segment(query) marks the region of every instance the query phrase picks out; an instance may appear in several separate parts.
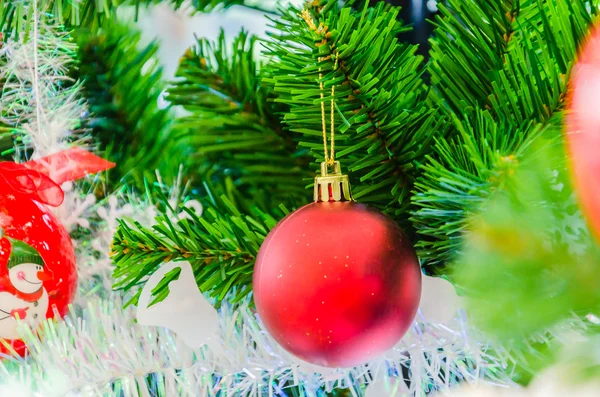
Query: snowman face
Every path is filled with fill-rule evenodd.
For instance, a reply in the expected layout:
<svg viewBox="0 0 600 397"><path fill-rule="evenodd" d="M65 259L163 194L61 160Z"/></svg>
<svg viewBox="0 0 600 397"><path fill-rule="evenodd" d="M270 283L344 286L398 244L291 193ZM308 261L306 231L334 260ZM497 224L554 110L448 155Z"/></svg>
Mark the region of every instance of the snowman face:
<svg viewBox="0 0 600 397"><path fill-rule="evenodd" d="M37 264L31 263L24 263L12 267L9 271L9 278L14 287L19 291L25 293L32 293L38 291L43 285L43 281L39 277L38 272L43 272L43 267Z"/></svg>

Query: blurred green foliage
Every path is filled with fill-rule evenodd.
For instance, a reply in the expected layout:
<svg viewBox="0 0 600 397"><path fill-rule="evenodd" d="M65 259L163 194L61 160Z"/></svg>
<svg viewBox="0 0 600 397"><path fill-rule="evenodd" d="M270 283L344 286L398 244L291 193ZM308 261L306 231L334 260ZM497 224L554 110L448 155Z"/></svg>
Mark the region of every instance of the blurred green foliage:
<svg viewBox="0 0 600 397"><path fill-rule="evenodd" d="M468 231L462 245L461 253L452 264L454 283L469 297L467 309L472 321L504 345L511 347L520 367L517 373L523 382L539 370L548 366L557 358L563 342L554 343L555 337L565 332L596 333L598 328L586 316L597 313L600 308L600 247L590 234L578 205L575 192L570 183L570 176L563 147L559 144L545 144L541 141L532 147L527 160L515 167L514 174L509 177L505 189L496 191L478 213L470 217Z"/></svg>
<svg viewBox="0 0 600 397"><path fill-rule="evenodd" d="M110 18L100 28L75 30L75 39L78 44L78 56L79 66L75 72L75 77L83 82L83 93L89 105L90 115L86 120L86 125L92 136L106 153L107 158L116 163L118 167L110 173L113 185L123 182L142 189L147 178L153 179L155 170L161 171L165 177L174 177L179 169L178 159L168 150L171 146L170 127L173 116L169 105L159 107L159 99L166 84L162 78L162 71L156 58L157 44L153 42L146 45L141 45L139 32Z"/></svg>
<svg viewBox="0 0 600 397"><path fill-rule="evenodd" d="M428 67L433 92L444 100L438 116L447 114L447 139L437 139L432 154L422 166L422 174L415 184L412 221L420 236L417 246L425 268L433 273L444 273L446 264L452 261L461 245L463 233L469 229L466 219L484 205L494 191L504 189L506 178L515 164L523 161L526 151L544 132L560 140L568 74L575 59L577 48L598 13L598 0L502 0L491 2L475 0L449 0L447 5L440 4L440 16L435 20L436 28L432 41L431 60Z"/></svg>

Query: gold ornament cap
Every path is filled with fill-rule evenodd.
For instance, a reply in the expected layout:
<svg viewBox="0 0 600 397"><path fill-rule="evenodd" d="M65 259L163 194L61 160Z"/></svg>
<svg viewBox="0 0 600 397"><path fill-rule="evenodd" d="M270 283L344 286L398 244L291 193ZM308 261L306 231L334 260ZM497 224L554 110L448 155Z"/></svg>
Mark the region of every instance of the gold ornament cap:
<svg viewBox="0 0 600 397"><path fill-rule="evenodd" d="M326 162L321 162L321 175L315 178L314 189L314 202L334 202L353 201L351 191L348 175L342 175L340 163L339 161L334 161L331 166ZM328 169L331 167L332 172L330 174Z"/></svg>

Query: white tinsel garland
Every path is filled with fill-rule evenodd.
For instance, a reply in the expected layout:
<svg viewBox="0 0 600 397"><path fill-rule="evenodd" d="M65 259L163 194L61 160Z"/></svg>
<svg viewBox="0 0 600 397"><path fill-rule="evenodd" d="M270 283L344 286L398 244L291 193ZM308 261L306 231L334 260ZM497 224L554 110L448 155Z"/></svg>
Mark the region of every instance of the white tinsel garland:
<svg viewBox="0 0 600 397"><path fill-rule="evenodd" d="M68 147L69 143L77 140L79 144L86 140L86 136L73 133L81 122L81 118L87 111L87 107L81 95L81 85L68 76L69 70L73 66L76 47L69 39L69 34L57 27L43 26L43 34L39 32L39 22L32 23L33 28L29 38L26 42L9 39L4 42L0 48L0 52L3 62L0 72L0 78L3 82L2 93L0 97L1 122L14 126L23 143L17 147L17 160L26 160L24 149L33 149L33 158L37 158L58 152ZM33 1L32 21L37 21L37 2Z"/></svg>
<svg viewBox="0 0 600 397"><path fill-rule="evenodd" d="M335 388L350 388L355 396L362 396L361 388L373 380L384 381L388 378L403 378L403 371L409 370L410 380L399 382L397 395L420 396L435 390L445 390L461 382L509 385L502 361L490 353L491 346L475 337L460 315L449 325L429 324L419 319L401 343L383 357L366 365L350 369L324 369L301 362L283 351L269 335L246 304L234 310L227 305L220 310L220 333L202 349L190 350L171 332L162 328L140 326L135 323L132 309L122 310L120 300L109 301L91 300L83 311L74 310L64 321L47 323L38 333L40 339L23 325L22 331L32 353L28 359L19 361L20 370L16 373L4 368L3 383L18 384L24 392L42 396L200 396L204 397L243 396L282 396L287 386L299 385L306 396L317 396L319 391L329 391Z"/></svg>

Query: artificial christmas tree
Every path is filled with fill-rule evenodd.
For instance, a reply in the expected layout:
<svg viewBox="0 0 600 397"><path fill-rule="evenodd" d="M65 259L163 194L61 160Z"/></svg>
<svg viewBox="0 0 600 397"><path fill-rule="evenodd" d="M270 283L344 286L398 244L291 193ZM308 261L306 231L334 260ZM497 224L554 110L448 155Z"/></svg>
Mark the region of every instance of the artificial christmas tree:
<svg viewBox="0 0 600 397"><path fill-rule="evenodd" d="M401 41L409 26L398 18L400 9L384 2L322 0L277 6L251 1L165 2L184 15L242 7L269 12L270 24L268 36L256 38L243 31L234 39L223 33L215 42L201 37L181 57L175 81L163 81L155 56L160 43L141 44L135 21L116 14L130 5L138 16L154 2L131 1L82 3L66 1L42 0L1 3L2 51L0 55L0 145L7 160L21 162L55 153L71 145L92 147L120 164L106 179L92 178L64 186L65 203L55 211L74 240L80 278L79 293L68 317L42 325L36 334L22 326L21 333L30 348L29 357L0 362L6 395L18 390L51 395L162 396L278 396L369 395L379 391L415 396L447 391L466 382L518 387L558 360L576 374L594 375L596 366L599 250L580 213L576 189L571 187L563 139L570 76L579 48L594 25L600 6L596 0L451 0L439 5L426 63L416 45ZM286 353L281 335L271 335L273 318L261 318L261 292L253 293L253 277L261 245L281 220L309 201L313 178L328 154L322 150L324 121L335 126L336 158L346 169L353 197L399 224L407 235L394 238L414 245L424 273L448 279L464 300L464 309L437 323L420 311L399 344L352 368L319 368ZM164 276L141 301L150 310L164 301L185 275L219 312L218 325L208 317L206 329L218 329L201 348L189 348L167 328L137 325L131 305L137 305L146 282L161 269ZM359 302L368 282L348 291ZM307 310L289 285L294 305ZM315 285L326 295L335 292L326 284ZM157 106L163 90L168 104ZM177 263L190 263L185 273ZM381 262L364 267L368 273ZM304 260L299 250L292 260Z"/></svg>

